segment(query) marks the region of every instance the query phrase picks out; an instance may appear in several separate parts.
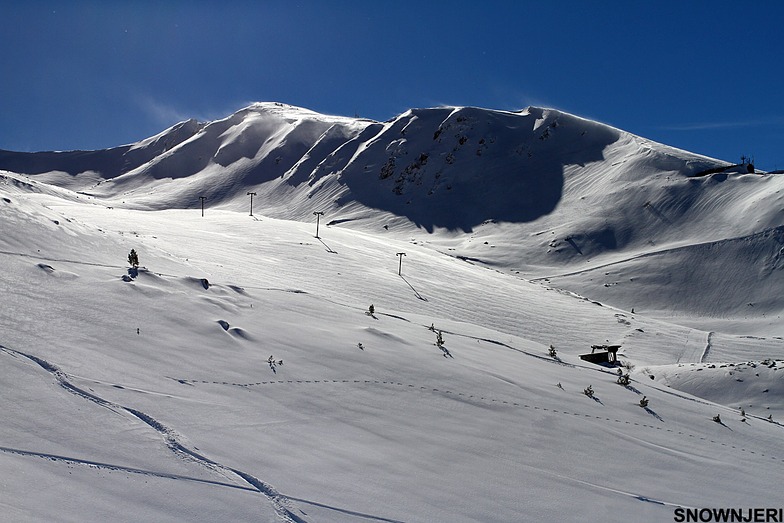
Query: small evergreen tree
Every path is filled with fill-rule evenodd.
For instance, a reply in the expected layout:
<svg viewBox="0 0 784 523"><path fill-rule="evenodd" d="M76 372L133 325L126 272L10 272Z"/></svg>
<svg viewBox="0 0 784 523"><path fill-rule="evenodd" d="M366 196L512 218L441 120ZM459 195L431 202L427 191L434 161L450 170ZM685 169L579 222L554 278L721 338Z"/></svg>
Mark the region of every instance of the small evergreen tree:
<svg viewBox="0 0 784 523"><path fill-rule="evenodd" d="M555 348L551 343L548 350L548 352L550 357L555 358L556 358L557 354L557 352Z"/></svg>
<svg viewBox="0 0 784 523"><path fill-rule="evenodd" d="M370 316L373 316L375 311L374 305L372 304L371 304L368 309L368 312Z"/></svg>
<svg viewBox="0 0 784 523"><path fill-rule="evenodd" d="M138 268L139 264L139 261L138 256L135 250L136 249L131 249L131 250L128 256L128 263L134 268Z"/></svg>
<svg viewBox="0 0 784 523"><path fill-rule="evenodd" d="M444 341L442 335L442 331L439 330L437 333L437 339L436 344L438 347L442 347L444 345Z"/></svg>
<svg viewBox="0 0 784 523"><path fill-rule="evenodd" d="M646 396L642 396L644 397L639 401L640 407L645 408L648 406L649 401Z"/></svg>

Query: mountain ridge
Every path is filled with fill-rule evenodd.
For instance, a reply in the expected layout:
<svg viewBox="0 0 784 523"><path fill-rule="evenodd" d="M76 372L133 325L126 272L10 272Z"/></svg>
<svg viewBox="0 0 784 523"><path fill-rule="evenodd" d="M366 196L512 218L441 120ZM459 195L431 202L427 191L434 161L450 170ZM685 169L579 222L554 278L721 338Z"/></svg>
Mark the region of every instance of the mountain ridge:
<svg viewBox="0 0 784 523"><path fill-rule="evenodd" d="M41 174L52 171L63 171L73 176L89 171L98 173L106 180L140 170L155 177L180 177L195 174L212 164L225 168L241 160L267 156L273 151L255 147L260 142L273 141L275 152L283 152L281 145L321 144L323 150L318 158L321 164L341 148L341 142L325 149L320 132L334 125L344 129L379 130L378 135L368 138L358 150L358 154L383 142L383 149L399 161L413 146L410 139L400 138L413 131L430 134L440 143L447 138L446 133L451 131L457 144L450 148L442 147L436 152L444 157L456 152L470 140L467 132L473 124L490 128L488 137L476 137L474 145L478 156L495 144L490 117L498 120L501 115L511 116L513 120L527 119L530 132L541 130L538 138L544 142L559 124L559 116L572 122L580 121L609 135L623 132L611 127L553 110L530 107L517 112L504 111L467 107L446 107L409 110L384 123L364 119L322 115L309 110L276 102L259 102L242 109L223 119L202 123L192 120L181 122L155 136L136 143L102 150L28 153L0 151L0 168L25 174ZM156 172L156 167L143 165L169 158L176 154L203 158L198 162L177 166L164 172ZM532 145L521 139L515 153L533 155ZM688 153L692 162L697 159L715 167L723 162ZM286 126L310 126L291 137ZM300 158L305 154L313 161L312 146L304 153L297 151L288 154ZM287 168L269 169L285 173L298 162L290 161L283 164ZM409 168L408 174L421 167L414 162L397 168ZM383 178L402 174L388 168L383 174ZM420 155L434 149L427 144L420 144ZM405 180L399 180L393 190L404 191ZM204 147L197 151L191 146L196 137ZM343 133L347 141L354 139L357 133L348 131ZM311 173L300 173L299 181L315 174L311 169ZM276 135L282 135L288 140L275 142ZM276 166L284 159L276 155ZM256 170L271 166L253 165ZM309 130L318 136L306 136ZM586 149L584 144L573 152ZM454 154L446 161L455 162ZM358 159L351 157L348 164Z"/></svg>

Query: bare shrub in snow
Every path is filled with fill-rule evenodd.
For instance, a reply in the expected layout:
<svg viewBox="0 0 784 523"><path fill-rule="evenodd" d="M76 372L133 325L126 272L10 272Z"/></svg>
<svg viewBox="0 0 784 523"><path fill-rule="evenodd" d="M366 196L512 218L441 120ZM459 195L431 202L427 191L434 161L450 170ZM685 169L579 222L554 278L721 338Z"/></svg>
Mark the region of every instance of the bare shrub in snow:
<svg viewBox="0 0 784 523"><path fill-rule="evenodd" d="M584 389L584 394L590 398L593 398L594 394L594 392L591 385L588 386L588 387Z"/></svg>
<svg viewBox="0 0 784 523"><path fill-rule="evenodd" d="M267 363L269 364L270 368L273 372L273 373L277 373L277 367L283 365L283 360L275 360L273 356L272 355L268 358Z"/></svg>

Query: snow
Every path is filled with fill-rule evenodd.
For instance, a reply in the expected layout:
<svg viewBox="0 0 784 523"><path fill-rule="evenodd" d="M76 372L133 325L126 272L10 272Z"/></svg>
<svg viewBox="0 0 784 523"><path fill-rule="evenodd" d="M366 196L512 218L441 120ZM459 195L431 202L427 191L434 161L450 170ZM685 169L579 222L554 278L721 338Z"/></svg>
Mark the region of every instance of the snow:
<svg viewBox="0 0 784 523"><path fill-rule="evenodd" d="M57 168L56 155L41 153L45 171L23 174L24 158L5 154L0 170L0 296L0 388L0 498L5 518L15 521L561 521L670 520L676 507L766 507L776 505L784 455L780 450L784 411L782 306L782 176L760 174L692 175L726 163L687 153L557 111L530 108L518 114L471 108L414 109L385 124L324 115L282 104L262 102L217 122L179 126L125 150L148 150L151 158L108 176L97 168L109 152L85 152L76 168ZM618 385L616 369L587 363L578 357L602 343L617 343L631 385ZM127 266L127 254L133 247L140 257L138 271ZM387 178L378 174L392 156L396 165ZM316 239L313 210L325 211ZM249 217L247 191L258 192ZM209 195L203 218L197 196ZM445 351L436 345L436 331L442 332Z"/></svg>

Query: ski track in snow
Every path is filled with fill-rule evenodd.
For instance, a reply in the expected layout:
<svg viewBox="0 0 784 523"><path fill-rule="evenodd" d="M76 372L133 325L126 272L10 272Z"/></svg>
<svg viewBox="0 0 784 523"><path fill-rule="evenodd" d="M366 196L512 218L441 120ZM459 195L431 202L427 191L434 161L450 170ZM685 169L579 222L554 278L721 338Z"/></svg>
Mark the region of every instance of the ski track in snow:
<svg viewBox="0 0 784 523"><path fill-rule="evenodd" d="M525 468L535 469L536 473L549 475L558 479L583 485L596 490L600 490L632 498L642 502L650 503L672 507L693 508L679 503L673 503L651 498L638 494L606 486L553 472L545 469L524 464Z"/></svg>
<svg viewBox="0 0 784 523"><path fill-rule="evenodd" d="M601 416L576 412L565 411L543 407L529 403L505 400L426 386L404 383L396 381L346 379L338 380L274 380L249 383L236 383L224 381L215 381L169 378L184 385L192 385L200 384L241 387L245 388L278 385L313 384L385 385L397 387L403 390L414 390L439 394L445 397L454 397L494 405L505 405L511 408L532 410L565 416L580 417L624 425L636 426L655 430L695 439L730 449L779 461L784 462L784 458L776 456L769 456L764 453L715 440L707 437L660 426L625 420L617 417ZM663 419L647 407L645 411L664 424ZM746 415L769 423L765 418ZM686 397L675 395L684 399L693 399ZM713 405L707 402L700 402L709 405ZM624 493L636 497L636 495Z"/></svg>
<svg viewBox="0 0 784 523"><path fill-rule="evenodd" d="M0 452L30 457L35 457L55 462L60 462L73 465L81 465L105 470L126 472L133 474L199 483L219 487L223 487L255 493L260 492L256 486L246 486L165 472L142 469L120 465L82 459L73 457L0 446ZM286 496L292 501L298 502L357 517L389 523L404 523L401 521L336 507L305 499ZM240 471L232 469L236 474L241 475ZM245 480L251 481L250 477Z"/></svg>
<svg viewBox="0 0 784 523"><path fill-rule="evenodd" d="M39 357L0 345L0 350L14 357L21 356L33 362L54 376L60 386L74 394L118 413L127 412L155 430L164 437L167 445L174 453L191 459L210 470L227 472L239 478L250 486L245 486L169 473L147 470L71 457L0 446L0 452L41 458L49 460L177 480L197 482L216 486L261 493L272 503L276 512L283 520L295 523L308 523L305 519L297 515L289 507L292 500L354 516L389 523L399 523L398 521L322 504L318 502L284 496L269 484L244 471L223 465L183 445L173 431L150 416L138 410L109 401L72 384L65 373L58 367ZM617 424L634 426L675 434L723 447L725 452L733 451L784 462L781 458L694 434L660 426L626 420L619 418L552 409L524 402L517 402L395 381L346 379L338 380L277 380L246 383L169 378L185 385L201 384L244 387L303 384L337 384L394 386L404 390L412 390L482 402L489 405L506 406L510 408L533 410L560 416L579 417ZM547 471L536 469L561 479L650 503L672 506L682 505L651 498ZM654 413L654 417L664 424L662 419ZM530 356L540 356L526 353Z"/></svg>
<svg viewBox="0 0 784 523"><path fill-rule="evenodd" d="M106 400L71 383L67 374L58 367L39 357L0 345L0 350L14 357L21 356L33 362L54 376L60 386L72 393L120 414L124 412L131 414L163 436L168 447L176 454L186 457L211 470L228 473L243 480L248 486L117 465L72 457L31 451L0 446L0 452L34 457L67 463L177 480L197 482L218 487L231 488L264 494L282 520L298 523L308 523L289 507L292 501L304 503L356 517L388 523L400 523L395 520L335 507L308 500L286 497L269 484L244 471L223 465L183 445L173 431L152 417L138 410ZM392 386L404 390L435 394L445 397L454 397L495 406L529 410L561 416L576 417L621 425L635 426L656 431L661 431L719 446L726 452L737 452L783 462L779 457L690 433L655 425L626 420L613 416L605 416L552 409L529 403L512 401L396 381L344 379L340 380L277 380L246 383L169 378L181 384L191 386L199 384L244 387L281 385L338 384ZM684 506L680 504L660 500L544 470L537 471L571 482L645 502L668 506ZM549 358L518 349L497 341L449 332L449 334L500 345L536 358L558 364L566 364ZM660 423L665 423L663 419L647 409ZM599 372L610 373L603 369L590 369Z"/></svg>
<svg viewBox="0 0 784 523"><path fill-rule="evenodd" d="M252 492L257 492L257 488L229 483L158 471L142 469L120 465L94 461L73 457L0 446L0 451L5 453L36 457L53 461L64 462L69 464L82 465L103 469L121 471L135 474L158 477L166 479L182 480Z"/></svg>
<svg viewBox="0 0 784 523"><path fill-rule="evenodd" d="M355 511L340 508L300 498L290 497L291 500L303 503L337 512L348 515L378 521L385 523L405 523L404 521L381 517Z"/></svg>
<svg viewBox="0 0 784 523"><path fill-rule="evenodd" d="M127 412L154 429L164 437L167 446L176 454L188 457L208 469L229 472L251 486L244 488L263 494L272 504L276 512L283 520L295 523L308 523L305 519L298 516L287 506L291 504L289 499L281 494L272 486L248 473L218 463L188 448L179 442L177 435L172 430L148 415L138 410L111 402L78 387L68 381L68 376L56 366L41 358L0 345L0 350L12 356L21 356L35 363L54 376L60 386L72 393L90 401L119 413L123 411ZM4 452L14 452L18 454L34 455L39 454L26 451L22 451L0 447ZM75 463L92 464L85 460L70 459ZM61 458L68 461L68 458L50 455L49 458ZM153 474L164 478L163 474ZM170 475L176 479L185 479L174 476ZM129 472L136 470L128 468ZM46 456L40 453L41 458Z"/></svg>
<svg viewBox="0 0 784 523"><path fill-rule="evenodd" d="M706 333L707 338L704 345L700 344L696 341L690 345L689 343L689 339L692 333L690 331L687 335L682 352L678 357L675 363L702 363L705 359L710 348L710 341L712 332Z"/></svg>

